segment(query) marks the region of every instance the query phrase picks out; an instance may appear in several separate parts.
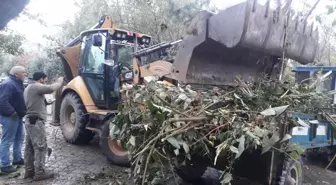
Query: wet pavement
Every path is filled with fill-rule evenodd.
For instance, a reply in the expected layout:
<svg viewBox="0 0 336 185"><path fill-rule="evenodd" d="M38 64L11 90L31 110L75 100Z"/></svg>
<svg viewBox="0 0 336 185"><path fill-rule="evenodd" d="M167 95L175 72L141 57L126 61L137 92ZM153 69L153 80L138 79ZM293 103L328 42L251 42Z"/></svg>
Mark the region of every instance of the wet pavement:
<svg viewBox="0 0 336 185"><path fill-rule="evenodd" d="M51 125L47 123L46 126L47 131L48 147L52 148L53 151L46 164L47 168L51 170L55 173L54 179L36 182L32 182L32 180L23 180L24 171L23 167L18 168L18 172L10 175L5 175L0 173L0 185L48 185L72 185L77 184L77 180L83 180L84 178L96 178L96 175L101 173L105 169L119 178L124 178L127 169L110 165L103 154L99 146L99 138L95 137L88 145L73 145L65 141L62 135L60 128ZM51 107L48 105L48 113L51 114ZM48 122L51 122L51 116L48 117Z"/></svg>
<svg viewBox="0 0 336 185"><path fill-rule="evenodd" d="M99 174L103 170L107 168L111 168L111 165L107 161L105 157L102 153L99 147L99 138L94 138L89 144L80 146L68 144L63 138L61 131L59 127L55 127L48 124L47 123L48 143L49 147L53 149L53 151L46 164L47 168L54 171L55 175L55 179L38 182L31 182L31 180L23 180L23 176L24 172L23 167L20 167L18 173L14 174L10 176L4 175L0 176L0 185L12 185L16 184L33 185L71 185L77 180L82 178L86 175L91 176L94 174ZM127 170L125 169L113 166L113 170L115 170L117 175L120 172Z"/></svg>
<svg viewBox="0 0 336 185"><path fill-rule="evenodd" d="M326 163L322 163L319 161L304 161L304 163L305 163L303 167L304 173L304 181L302 185L336 185L336 171L326 170L325 171L325 167L328 165Z"/></svg>

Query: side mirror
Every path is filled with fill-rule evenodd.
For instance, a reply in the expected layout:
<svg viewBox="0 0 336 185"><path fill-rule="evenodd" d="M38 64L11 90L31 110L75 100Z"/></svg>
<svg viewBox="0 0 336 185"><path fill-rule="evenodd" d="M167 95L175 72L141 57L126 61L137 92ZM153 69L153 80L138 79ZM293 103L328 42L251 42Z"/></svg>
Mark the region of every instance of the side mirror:
<svg viewBox="0 0 336 185"><path fill-rule="evenodd" d="M101 35L97 34L94 34L92 40L93 41L93 45L97 47L101 47L102 45L102 40L103 40Z"/></svg>

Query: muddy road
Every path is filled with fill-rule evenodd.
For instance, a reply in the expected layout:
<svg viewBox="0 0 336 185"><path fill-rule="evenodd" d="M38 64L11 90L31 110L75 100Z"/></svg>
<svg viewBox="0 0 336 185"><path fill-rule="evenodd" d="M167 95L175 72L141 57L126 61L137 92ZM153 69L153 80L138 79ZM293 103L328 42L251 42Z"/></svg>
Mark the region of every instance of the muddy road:
<svg viewBox="0 0 336 185"><path fill-rule="evenodd" d="M325 170L325 168L327 165L327 164L319 162L320 161L304 161L304 181L303 185L336 185L336 171Z"/></svg>
<svg viewBox="0 0 336 185"><path fill-rule="evenodd" d="M83 177L93 178L97 174L99 174L105 170L109 170L109 173L115 173L115 176L121 176L126 175L127 177L126 169L113 166L113 168L109 165L105 157L102 153L99 146L98 138L93 139L88 145L84 145L80 146L72 145L68 143L64 140L59 127L55 127L47 124L48 142L49 147L53 148L53 151L46 164L47 168L53 170L56 175L54 179L45 181L37 182L31 182L31 180L23 180L23 174L24 172L23 167L20 167L18 172L11 175L0 175L0 185L46 185L71 185L78 180L85 178Z"/></svg>

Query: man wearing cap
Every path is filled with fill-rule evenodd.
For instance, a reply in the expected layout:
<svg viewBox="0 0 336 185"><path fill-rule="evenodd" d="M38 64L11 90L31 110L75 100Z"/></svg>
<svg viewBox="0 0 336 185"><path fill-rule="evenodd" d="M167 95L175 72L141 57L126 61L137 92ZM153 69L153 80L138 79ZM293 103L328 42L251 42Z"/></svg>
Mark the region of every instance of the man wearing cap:
<svg viewBox="0 0 336 185"><path fill-rule="evenodd" d="M4 173L11 173L17 171L12 165L24 165L24 159L23 161L21 150L24 139L24 135L23 118L26 113L26 109L23 95L24 89L23 82L26 76L26 69L21 66L14 66L10 71L9 78L0 84L0 123L2 126L2 135L0 147L1 171ZM10 154L10 148L13 144L13 162L11 165Z"/></svg>

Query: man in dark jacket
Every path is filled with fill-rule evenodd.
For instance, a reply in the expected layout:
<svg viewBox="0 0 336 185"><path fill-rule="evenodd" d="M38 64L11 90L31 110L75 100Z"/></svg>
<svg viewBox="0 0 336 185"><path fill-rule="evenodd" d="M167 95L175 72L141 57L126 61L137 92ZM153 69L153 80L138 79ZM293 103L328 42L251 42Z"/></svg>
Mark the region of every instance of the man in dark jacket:
<svg viewBox="0 0 336 185"><path fill-rule="evenodd" d="M23 161L21 150L24 139L24 135L23 118L26 113L26 109L23 94L24 89L23 82L25 78L26 74L26 69L21 66L15 66L10 70L10 74L9 78L0 84L0 123L2 126L2 135L0 147L1 171L7 173L15 172L17 170L12 165L24 165L24 159ZM13 143L13 162L11 165L10 155L10 147Z"/></svg>

